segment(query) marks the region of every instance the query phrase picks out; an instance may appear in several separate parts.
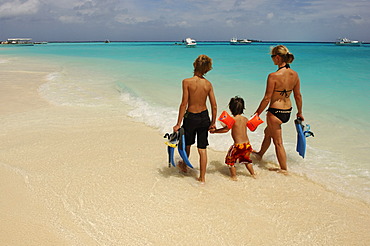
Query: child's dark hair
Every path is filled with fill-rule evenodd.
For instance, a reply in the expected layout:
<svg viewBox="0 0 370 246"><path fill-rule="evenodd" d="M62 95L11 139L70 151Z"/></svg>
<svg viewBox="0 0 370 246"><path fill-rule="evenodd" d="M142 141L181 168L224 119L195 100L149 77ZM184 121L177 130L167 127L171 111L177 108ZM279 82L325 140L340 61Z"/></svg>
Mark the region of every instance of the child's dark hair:
<svg viewBox="0 0 370 246"><path fill-rule="evenodd" d="M243 98L239 97L240 96L235 96L235 97L230 99L229 106L229 108L233 116L240 115L238 114L243 114L243 110L245 109L244 102Z"/></svg>

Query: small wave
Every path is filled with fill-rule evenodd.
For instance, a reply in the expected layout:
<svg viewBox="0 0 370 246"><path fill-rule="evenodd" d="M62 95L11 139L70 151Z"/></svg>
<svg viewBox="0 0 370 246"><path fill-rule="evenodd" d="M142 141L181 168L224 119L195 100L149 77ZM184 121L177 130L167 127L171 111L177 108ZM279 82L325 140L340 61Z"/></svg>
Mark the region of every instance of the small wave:
<svg viewBox="0 0 370 246"><path fill-rule="evenodd" d="M122 102L132 107L128 114L132 119L138 122L141 122L149 126L158 130L162 135L168 132L172 132L172 127L176 124L178 115L178 105L171 107L167 107L159 105L154 103L150 103L137 95L136 93L128 88L124 85L118 81L117 85L117 89L121 94L120 98ZM225 134L209 134L209 147L216 151L227 151L227 150L233 142L229 132ZM249 134L251 142L257 142L262 138L263 134L263 128L261 127L254 132Z"/></svg>
<svg viewBox="0 0 370 246"><path fill-rule="evenodd" d="M0 64L4 64L9 62L9 60L0 59Z"/></svg>
<svg viewBox="0 0 370 246"><path fill-rule="evenodd" d="M140 98L135 96L128 92L122 91L121 94L121 100L132 107L132 110L127 114L132 118L137 121L142 122L151 127L158 129L162 133L171 132L172 128L175 123L177 119L177 111L173 108L167 107L163 107L153 104L151 104Z"/></svg>
<svg viewBox="0 0 370 246"><path fill-rule="evenodd" d="M106 106L112 104L112 97L109 90L104 83L109 84L109 82L104 81L99 84L99 79L68 76L67 77L64 73L58 72L47 74L46 79L46 83L42 84L38 89L38 92L40 96L52 104L58 106L69 106L92 107Z"/></svg>
<svg viewBox="0 0 370 246"><path fill-rule="evenodd" d="M61 74L57 72L52 72L54 73L51 73L47 75L46 76L46 80L49 82L56 80L61 76Z"/></svg>

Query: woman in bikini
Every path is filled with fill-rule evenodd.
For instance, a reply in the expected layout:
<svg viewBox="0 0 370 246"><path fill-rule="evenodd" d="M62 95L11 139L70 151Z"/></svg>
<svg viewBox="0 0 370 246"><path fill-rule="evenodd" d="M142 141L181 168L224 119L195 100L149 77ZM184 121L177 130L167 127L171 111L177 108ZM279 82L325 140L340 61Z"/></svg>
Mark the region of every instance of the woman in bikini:
<svg viewBox="0 0 370 246"><path fill-rule="evenodd" d="M292 104L290 98L291 93L293 92L297 110L297 116L304 120L302 112L302 96L300 90L300 82L298 74L290 68L289 64L293 62L294 57L284 45L278 45L271 50L271 57L274 63L278 68L277 72L270 73L267 80L267 84L265 94L256 112L257 114L261 114L266 107L268 106L266 118L267 126L264 131L265 135L259 152L255 152L261 159L271 144L271 138L275 146L275 150L280 167L280 169L270 169L276 171L287 172L286 153L283 145L281 124L285 123L289 121L292 108Z"/></svg>

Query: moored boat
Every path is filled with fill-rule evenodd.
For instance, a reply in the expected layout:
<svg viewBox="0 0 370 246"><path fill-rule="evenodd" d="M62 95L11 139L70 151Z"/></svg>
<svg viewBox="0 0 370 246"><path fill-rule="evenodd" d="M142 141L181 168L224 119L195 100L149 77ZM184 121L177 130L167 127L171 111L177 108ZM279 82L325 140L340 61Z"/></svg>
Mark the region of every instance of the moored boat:
<svg viewBox="0 0 370 246"><path fill-rule="evenodd" d="M252 43L252 41L247 39L238 39L234 37L234 38L231 39L230 42L231 45L239 45L248 44Z"/></svg>
<svg viewBox="0 0 370 246"><path fill-rule="evenodd" d="M32 46L35 44L33 43L31 38L9 38L11 39L7 39L7 41L0 43L3 44L9 45L26 46Z"/></svg>
<svg viewBox="0 0 370 246"><path fill-rule="evenodd" d="M46 41L41 41L39 42L34 42L34 44L39 45L41 44L44 45L49 43Z"/></svg>
<svg viewBox="0 0 370 246"><path fill-rule="evenodd" d="M335 43L336 45L343 46L361 46L362 44L362 42L361 41L351 40L347 38L339 38Z"/></svg>
<svg viewBox="0 0 370 246"><path fill-rule="evenodd" d="M197 44L195 40L190 38L186 38L185 41L186 48L187 47L196 47Z"/></svg>

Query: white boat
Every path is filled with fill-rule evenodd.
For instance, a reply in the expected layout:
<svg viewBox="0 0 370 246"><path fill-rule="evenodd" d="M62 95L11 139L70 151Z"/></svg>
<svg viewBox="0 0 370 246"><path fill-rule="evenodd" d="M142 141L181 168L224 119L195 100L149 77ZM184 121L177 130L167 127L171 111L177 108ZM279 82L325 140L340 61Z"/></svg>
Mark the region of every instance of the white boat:
<svg viewBox="0 0 370 246"><path fill-rule="evenodd" d="M247 39L238 39L234 37L234 38L231 39L230 42L231 45L237 45L248 44L252 43L252 41Z"/></svg>
<svg viewBox="0 0 370 246"><path fill-rule="evenodd" d="M185 41L186 47L196 47L197 44L195 40L190 38L186 38Z"/></svg>
<svg viewBox="0 0 370 246"><path fill-rule="evenodd" d="M358 46L362 45L362 42L361 41L351 40L347 38L341 38L337 40L335 44L341 46Z"/></svg>
<svg viewBox="0 0 370 246"><path fill-rule="evenodd" d="M7 39L7 41L0 43L3 44L11 45L24 46L32 46L35 44L33 43L31 38L9 38L11 39Z"/></svg>

